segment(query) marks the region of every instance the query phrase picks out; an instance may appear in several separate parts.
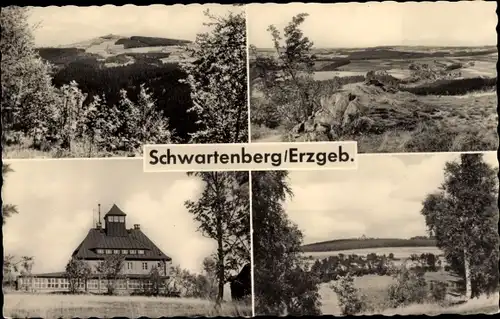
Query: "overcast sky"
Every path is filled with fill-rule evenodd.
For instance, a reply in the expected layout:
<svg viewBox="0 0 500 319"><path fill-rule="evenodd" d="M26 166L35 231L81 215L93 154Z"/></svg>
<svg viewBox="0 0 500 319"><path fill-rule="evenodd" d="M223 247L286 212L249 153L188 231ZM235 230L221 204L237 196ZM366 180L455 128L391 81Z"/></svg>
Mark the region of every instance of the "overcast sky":
<svg viewBox="0 0 500 319"><path fill-rule="evenodd" d="M169 6L163 5L137 6L132 5L118 6L107 5L99 7L95 6L88 7L66 6L32 7L29 23L33 25L40 23L39 27L34 31L36 46L54 46L70 44L109 34L115 34L125 36L156 36L195 41L196 34L207 30L203 23L208 21L203 12L208 8L214 14L227 14L229 10L235 12L243 8L225 5L193 5L173 5Z"/></svg>
<svg viewBox="0 0 500 319"><path fill-rule="evenodd" d="M376 237L407 238L427 234L424 219L420 213L422 201L426 195L436 190L444 180L443 171L445 162L460 158L457 153L443 153L432 155L358 155L358 170L332 171L290 171L290 183L295 197L285 203L285 208L290 219L296 223L303 232L305 243L347 238L355 238L363 236ZM494 167L499 168L495 152L489 152L484 154L484 160Z"/></svg>
<svg viewBox="0 0 500 319"><path fill-rule="evenodd" d="M475 1L449 2L417 2L400 3L390 1L386 2L321 4L253 4L247 7L247 16L249 43L262 48L268 48L272 47L271 37L266 30L270 24L274 24L283 34L283 28L291 21L292 17L299 13L309 13L301 28L304 32L315 44L316 48L341 47L366 47L386 45L458 46L495 45L497 41L496 30L497 21L496 10L496 2Z"/></svg>
<svg viewBox="0 0 500 319"><path fill-rule="evenodd" d="M203 258L208 256L216 249L215 241L203 237L197 230L197 225L184 205L184 200L196 200L202 190L203 184L195 177L187 177L185 173L143 173L143 160L54 160L4 161L11 164L11 168L15 171L7 175L3 191L3 202L17 205L20 213L9 218L3 229L5 254L27 255L35 257L34 273L63 271L72 253L87 235L89 230L93 225L93 211L97 211L97 204L101 203L102 217L115 202L127 215L127 228L132 228L134 224L140 224L143 231L163 252L172 258L172 263L194 271L199 271Z"/></svg>

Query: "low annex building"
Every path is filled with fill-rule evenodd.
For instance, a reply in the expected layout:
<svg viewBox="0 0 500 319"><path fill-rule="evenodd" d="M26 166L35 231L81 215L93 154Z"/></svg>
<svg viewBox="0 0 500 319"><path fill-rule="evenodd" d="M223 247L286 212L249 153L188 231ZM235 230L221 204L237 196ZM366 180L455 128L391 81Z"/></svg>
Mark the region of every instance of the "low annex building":
<svg viewBox="0 0 500 319"><path fill-rule="evenodd" d="M150 276L150 271L156 267L160 273L161 279L169 279L169 271L171 264L171 258L162 252L148 237L136 223L132 229L126 229L126 214L114 204L104 217L104 228L100 221L100 204L99 206L99 219L95 228L91 228L85 238L71 255L89 264L92 272L85 288L84 282L80 284L80 290L98 293L107 291L108 280L95 270L98 265L111 255L122 255L124 259L120 277L115 284L116 290L124 292L131 292L142 287ZM69 281L64 272L31 275L27 276L18 276L17 290L44 291L64 291L69 289Z"/></svg>

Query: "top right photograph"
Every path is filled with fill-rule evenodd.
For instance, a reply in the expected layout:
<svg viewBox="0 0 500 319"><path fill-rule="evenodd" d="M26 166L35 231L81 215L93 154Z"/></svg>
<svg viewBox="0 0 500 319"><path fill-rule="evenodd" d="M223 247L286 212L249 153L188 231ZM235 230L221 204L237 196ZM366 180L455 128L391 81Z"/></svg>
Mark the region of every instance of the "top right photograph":
<svg viewBox="0 0 500 319"><path fill-rule="evenodd" d="M496 64L498 59L496 27L497 23L496 2L475 1L441 2L406 3L384 2L327 4L253 4L247 6L247 29L250 65L250 98L251 142L358 141L358 153L449 152L482 151L494 151L498 149L497 122L497 77Z"/></svg>

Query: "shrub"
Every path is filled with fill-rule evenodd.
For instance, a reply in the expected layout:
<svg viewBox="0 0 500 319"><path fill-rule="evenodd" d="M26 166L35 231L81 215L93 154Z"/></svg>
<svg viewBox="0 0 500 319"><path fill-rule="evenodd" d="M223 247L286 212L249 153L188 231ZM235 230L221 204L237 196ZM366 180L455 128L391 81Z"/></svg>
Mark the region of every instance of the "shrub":
<svg viewBox="0 0 500 319"><path fill-rule="evenodd" d="M433 301L440 302L444 301L446 297L448 289L448 283L440 281L436 281L438 282L431 282L430 286L430 290L431 296Z"/></svg>
<svg viewBox="0 0 500 319"><path fill-rule="evenodd" d="M367 310L366 296L361 295L358 289L354 287L354 279L349 273L345 276L341 277L337 285L333 285L332 288L337 295L342 312L343 315L355 315Z"/></svg>
<svg viewBox="0 0 500 319"><path fill-rule="evenodd" d="M428 290L427 284L424 278L424 273L410 270L404 264L396 273L394 277L396 278L397 282L393 284L389 287L388 294L389 303L393 308L397 308L397 307L415 303L422 303L427 300Z"/></svg>
<svg viewBox="0 0 500 319"><path fill-rule="evenodd" d="M252 98L253 103L252 104L251 123L258 125L262 125L271 129L277 128L280 124L280 117L277 111L277 108L272 105L268 103L263 99L259 98Z"/></svg>

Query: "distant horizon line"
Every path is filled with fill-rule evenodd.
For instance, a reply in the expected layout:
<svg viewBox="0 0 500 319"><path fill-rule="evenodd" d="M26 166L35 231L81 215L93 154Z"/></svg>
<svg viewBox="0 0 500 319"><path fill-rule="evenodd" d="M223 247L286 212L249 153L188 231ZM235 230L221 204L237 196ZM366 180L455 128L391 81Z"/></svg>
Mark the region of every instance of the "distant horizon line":
<svg viewBox="0 0 500 319"><path fill-rule="evenodd" d="M408 45L400 44L398 45L383 45L369 46L337 47L333 46L329 47L313 47L312 50L323 49L360 49L381 48L387 48L406 47L410 47L433 48L474 48L493 47L497 47L497 44L473 45ZM275 50L275 48L269 47L259 47L254 45L257 49L268 50ZM252 43L248 45L253 45Z"/></svg>
<svg viewBox="0 0 500 319"><path fill-rule="evenodd" d="M152 38L160 38L174 40L183 41L187 41L191 43L192 43L196 40L182 39L184 38L165 36L140 35L131 35L119 34L110 33L99 36L91 37L81 40L74 41L76 42L71 42L64 44L53 44L35 45L35 48L53 48L57 47L66 46L77 45L83 42L85 42L98 39L104 39L107 37L114 37L122 39L123 38L139 37ZM36 38L35 41L36 43Z"/></svg>
<svg viewBox="0 0 500 319"><path fill-rule="evenodd" d="M363 236L356 237L356 236L349 237L345 237L333 239L318 241L316 241L301 245L302 246L312 245L317 244L329 242L341 241L354 240L368 240L372 239L383 240L410 240L415 239L416 236L417 237L423 237L421 238L416 238L417 239L434 239L430 237L425 235L418 235L405 238L397 237L376 237L366 236L366 234L364 239Z"/></svg>

